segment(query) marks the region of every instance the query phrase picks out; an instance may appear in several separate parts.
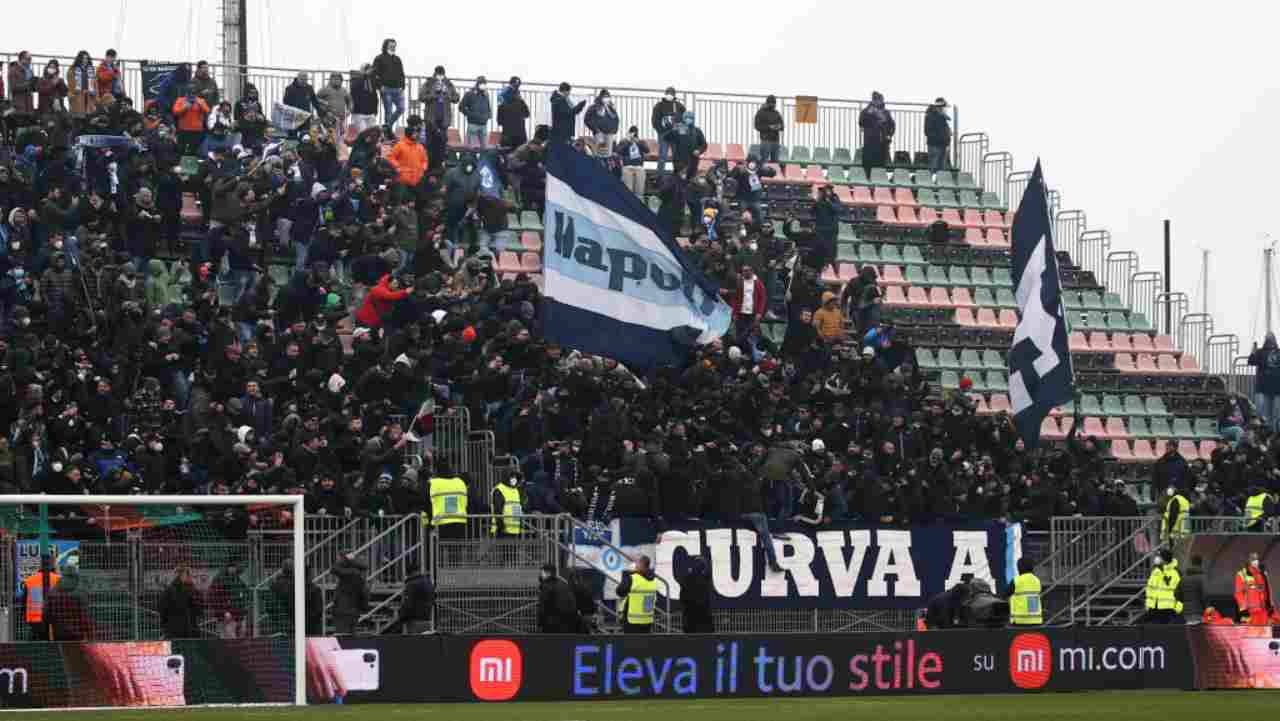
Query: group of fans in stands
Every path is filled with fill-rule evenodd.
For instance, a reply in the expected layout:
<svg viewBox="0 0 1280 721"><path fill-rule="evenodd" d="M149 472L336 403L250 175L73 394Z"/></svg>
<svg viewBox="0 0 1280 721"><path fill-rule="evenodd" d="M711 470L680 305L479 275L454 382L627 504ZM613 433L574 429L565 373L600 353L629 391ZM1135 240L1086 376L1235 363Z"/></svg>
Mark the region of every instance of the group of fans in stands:
<svg viewBox="0 0 1280 721"><path fill-rule="evenodd" d="M499 451L518 456L525 509L601 519L619 515L798 518L818 524L843 517L894 525L964 518L1009 518L1044 525L1051 516L1077 513L1133 515L1139 511L1097 441L1073 433L1064 447L1028 451L1007 416L978 416L966 393L941 393L914 364L914 349L880 319L875 273L868 270L836 294L824 288L820 270L833 259L840 200L823 192L811 221L770 215L763 178L784 129L773 97L756 116L764 157L699 169L706 138L670 88L648 119L659 135L658 216L674 234L692 239L687 254L694 265L721 283L736 320L729 337L691 352L682 365L634 372L607 358L585 356L542 340L540 291L530 275L497 276L494 255L514 241L508 213L542 209L547 143L566 142L598 157L636 193L645 193L647 147L602 91L589 102L574 100L567 82L551 98L551 124L526 135L528 107L513 77L491 109L484 77L463 94L438 66L400 132L391 134L405 109L403 68L390 41L372 64L315 92L302 75L285 91L284 103L312 115L299 127L277 128L252 84L234 102L222 97L205 63L178 68L151 102L125 96L114 51L96 65L84 52L71 68L33 69L27 52L7 67L0 177L0 492L306 494L309 512L344 516L428 511L428 479L451 471L408 456L411 435L427 436L435 416L465 406L473 427L494 430ZM1276 448L1250 427L1237 444L1223 444L1211 467L1170 454L1153 467L1156 486L1184 488L1198 512L1222 514L1276 476ZM483 146L491 118L501 126L501 146L449 160L445 142L457 102L466 120L466 139ZM862 124L877 146L862 156L883 162L894 124L880 97ZM491 164L515 200L479 192L478 164ZM289 257L288 279L278 283L267 268L280 254ZM782 342L772 343L760 329L775 320L787 323ZM950 142L945 122L934 119L929 143ZM585 110L591 137L574 140L575 117ZM185 194L197 198L199 219L183 219ZM386 126L375 122L381 98Z"/></svg>

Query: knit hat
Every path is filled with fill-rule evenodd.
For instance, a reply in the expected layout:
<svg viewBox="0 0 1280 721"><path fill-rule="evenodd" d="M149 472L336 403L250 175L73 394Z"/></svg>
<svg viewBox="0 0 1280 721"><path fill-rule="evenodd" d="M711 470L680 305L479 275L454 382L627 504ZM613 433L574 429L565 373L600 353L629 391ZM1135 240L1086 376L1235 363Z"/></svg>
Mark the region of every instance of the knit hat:
<svg viewBox="0 0 1280 721"><path fill-rule="evenodd" d="M469 343L474 342L478 336L474 326L467 326L462 333L462 338L464 342Z"/></svg>
<svg viewBox="0 0 1280 721"><path fill-rule="evenodd" d="M973 382L971 378L967 376L965 376L960 379L959 384L959 388L963 391L967 391L971 389L973 385Z"/></svg>

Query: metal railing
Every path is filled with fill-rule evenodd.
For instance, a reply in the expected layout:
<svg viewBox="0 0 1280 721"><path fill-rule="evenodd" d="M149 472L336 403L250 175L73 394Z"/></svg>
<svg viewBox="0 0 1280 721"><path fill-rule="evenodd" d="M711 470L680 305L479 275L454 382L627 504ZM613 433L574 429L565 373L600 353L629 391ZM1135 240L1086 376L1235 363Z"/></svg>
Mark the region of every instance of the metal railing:
<svg viewBox="0 0 1280 721"><path fill-rule="evenodd" d="M580 532L593 539L593 545L602 546L622 558L635 563L637 559L605 539L598 530L568 515L563 515L569 534L569 540L561 546L577 562L590 565L584 556L577 549L577 540ZM674 630L671 602L671 592L670 585L665 579L655 576L663 591L655 608L655 630L662 632L670 632ZM616 605L613 609L601 602L599 610L607 617L613 617L620 625ZM621 570L625 564L617 564L617 572L603 572L610 581L618 584L622 578Z"/></svg>

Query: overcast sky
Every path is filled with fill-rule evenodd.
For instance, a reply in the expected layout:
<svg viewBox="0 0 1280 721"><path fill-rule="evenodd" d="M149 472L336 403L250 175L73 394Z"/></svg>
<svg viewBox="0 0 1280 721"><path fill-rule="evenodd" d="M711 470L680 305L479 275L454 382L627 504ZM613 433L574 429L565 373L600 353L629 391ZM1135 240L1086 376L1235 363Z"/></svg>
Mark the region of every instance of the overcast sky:
<svg viewBox="0 0 1280 721"><path fill-rule="evenodd" d="M1261 333L1261 253L1266 233L1280 238L1275 212L1280 96L1274 40L1280 7L1272 2L1079 2L1052 6L1037 2L842 3L795 0L757 4L716 0L604 4L506 2L436 3L389 1L353 4L339 0L250 0L250 63L294 67L349 68L376 55L382 37L395 36L408 73L425 75L440 62L457 78L482 73L496 79L518 74L528 81L601 84L861 98L878 89L890 100L928 101L941 94L959 107L961 132L987 131L993 149L1013 152L1016 170L1029 170L1040 156L1048 183L1062 192L1063 208L1086 210L1090 228L1111 230L1114 249L1138 250L1143 271L1162 268L1161 219L1173 219L1175 289L1189 292L1198 311L1201 247L1212 250L1209 301L1218 329L1239 333L1246 353L1255 332ZM217 59L219 1L103 0L12 2L0 31L0 49L70 54L83 47L95 55L114 45L124 58Z"/></svg>

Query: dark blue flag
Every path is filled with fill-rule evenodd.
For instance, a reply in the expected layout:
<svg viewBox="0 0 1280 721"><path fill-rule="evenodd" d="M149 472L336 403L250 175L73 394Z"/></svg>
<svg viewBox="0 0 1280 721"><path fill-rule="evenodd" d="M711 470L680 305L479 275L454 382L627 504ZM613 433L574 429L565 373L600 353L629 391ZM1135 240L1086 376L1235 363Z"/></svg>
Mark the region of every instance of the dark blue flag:
<svg viewBox="0 0 1280 721"><path fill-rule="evenodd" d="M480 193L493 198L501 198L503 190L503 184L500 173L498 173L496 159L494 151L490 150L481 154L478 160L476 168L480 178Z"/></svg>

